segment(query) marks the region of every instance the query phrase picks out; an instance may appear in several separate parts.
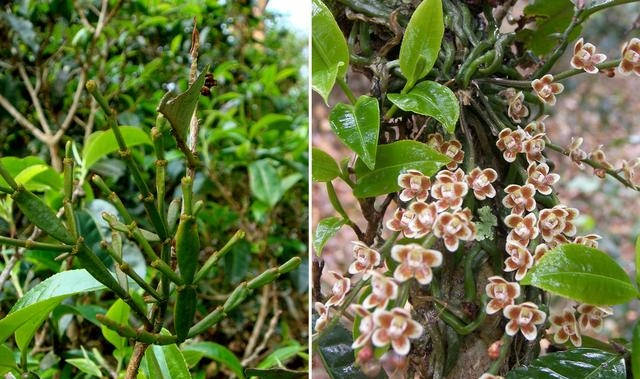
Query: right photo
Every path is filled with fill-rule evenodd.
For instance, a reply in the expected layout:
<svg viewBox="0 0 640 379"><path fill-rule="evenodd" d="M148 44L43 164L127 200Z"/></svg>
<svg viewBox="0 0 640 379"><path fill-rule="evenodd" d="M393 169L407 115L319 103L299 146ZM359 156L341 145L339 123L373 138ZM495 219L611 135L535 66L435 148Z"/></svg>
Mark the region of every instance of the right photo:
<svg viewBox="0 0 640 379"><path fill-rule="evenodd" d="M410 0L312 0L311 76L312 158L311 270L312 372L313 378L568 378L640 378L640 217L640 127L638 91L640 83L640 3L632 0Z"/></svg>

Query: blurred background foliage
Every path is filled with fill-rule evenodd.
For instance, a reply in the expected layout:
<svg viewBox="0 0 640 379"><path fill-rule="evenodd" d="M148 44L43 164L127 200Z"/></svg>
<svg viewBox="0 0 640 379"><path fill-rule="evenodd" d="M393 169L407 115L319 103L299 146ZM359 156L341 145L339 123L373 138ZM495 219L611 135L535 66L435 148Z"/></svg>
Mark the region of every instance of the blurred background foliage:
<svg viewBox="0 0 640 379"><path fill-rule="evenodd" d="M148 134L157 114L155 108L167 90L183 91L187 86L191 37L194 19L200 32L199 69L209 65L217 84L210 97L201 96L198 112L201 127L198 139L200 155L208 169L197 175L195 184L196 198L206 200L199 217L203 260L241 228L247 235L200 286L199 318L215 307L240 282L296 255L304 258L301 267L267 288L232 314L230 318L201 337L225 346L247 367L284 365L293 369L306 367L308 263L307 259L308 207L307 32L295 29L269 8L267 1L50 0L38 1L6 1L0 10L0 126L0 158L26 187L38 192L56 209L61 205L61 150L67 140L73 141L77 180L81 183L79 216L83 235L98 251L100 239L107 230L99 214L104 210L115 211L110 203L96 198L87 178L92 171L103 175L133 213L143 218L144 211L124 164L111 154L116 150L100 132L107 128L104 114L83 89L86 80L95 78L118 115L134 154L149 181L153 176L155 159ZM92 371L65 361L72 358L87 359L98 365L103 375L114 376L113 346L103 337L94 314L107 311L114 300L107 293L79 295L57 307L37 335L29 357L45 377L75 377ZM64 268L50 253L28 250L11 264L15 249L2 247L0 287L0 318L4 317L16 300L42 280ZM32 232L7 197L0 199L0 234L25 238ZM211 360L212 354L188 354L194 377L225 377L232 374L227 364ZM168 201L180 194L179 180L185 172L182 156L167 138L168 180ZM151 278L139 251L132 247L124 256L137 270Z"/></svg>

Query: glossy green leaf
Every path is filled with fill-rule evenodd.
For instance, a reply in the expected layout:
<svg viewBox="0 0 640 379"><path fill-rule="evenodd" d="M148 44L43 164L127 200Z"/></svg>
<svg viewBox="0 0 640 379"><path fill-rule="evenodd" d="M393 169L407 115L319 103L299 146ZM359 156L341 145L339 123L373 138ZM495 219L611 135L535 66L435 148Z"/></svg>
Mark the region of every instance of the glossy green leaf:
<svg viewBox="0 0 640 379"><path fill-rule="evenodd" d="M532 285L553 293L584 303L606 306L625 303L639 296L638 290L634 286L625 271L607 254L599 250L578 244L563 244L545 254L538 264L534 266L520 283L524 285Z"/></svg>
<svg viewBox="0 0 640 379"><path fill-rule="evenodd" d="M21 184L31 191L43 191L47 189L51 189L58 190L62 188L62 179L61 174L57 172L40 158L33 156L28 156L23 158L11 157L4 157L0 158L0 162L19 185ZM0 179L0 186L8 187L8 185L1 176Z"/></svg>
<svg viewBox="0 0 640 379"><path fill-rule="evenodd" d="M190 87L185 92L178 94L171 92L166 93L161 100L157 110L164 115L169 122L175 133L186 141L186 135L189 128L190 122L199 100L200 92L205 80L205 75L209 70L209 66L206 66Z"/></svg>
<svg viewBox="0 0 640 379"><path fill-rule="evenodd" d="M377 99L366 96L360 96L354 105L349 105L341 103L336 105L331 111L329 116L329 120L331 128L341 141L355 152L370 169L375 169L376 155L380 125L380 118L379 105Z"/></svg>
<svg viewBox="0 0 640 379"><path fill-rule="evenodd" d="M150 345L145 354L145 359L150 376L150 378L157 379L191 379L191 375L184 357L176 344L162 346ZM162 333L168 333L165 329Z"/></svg>
<svg viewBox="0 0 640 379"><path fill-rule="evenodd" d="M297 342L291 345L282 347L277 349L271 353L260 362L256 367L258 369L267 369L278 366L287 364L285 363L292 359L300 353L306 351L306 346L301 345Z"/></svg>
<svg viewBox="0 0 640 379"><path fill-rule="evenodd" d="M556 35L563 33L572 20L574 11L574 5L572 1L568 0L535 0L527 5L524 9L524 13L525 17L535 20L535 29L528 28L520 30L517 34L517 39L524 43L527 49L531 49L535 55L542 56L552 52L556 45L556 42L560 42ZM569 36L569 43L580 35L582 29L582 25L577 25L573 30Z"/></svg>
<svg viewBox="0 0 640 379"><path fill-rule="evenodd" d="M37 285L25 294L12 308L8 315L0 321L0 343L5 341L10 335L16 332L16 340L19 346L26 346L37 329L55 307L66 298L74 294L90 292L100 290L105 287L92 277L85 269L65 271L54 275Z"/></svg>
<svg viewBox="0 0 640 379"><path fill-rule="evenodd" d="M338 166L334 159L327 153L322 150L318 148L312 147L312 180L319 182L327 182L332 180L341 174Z"/></svg>
<svg viewBox="0 0 640 379"><path fill-rule="evenodd" d="M90 135L82 152L83 166L84 170L88 170L101 159L114 152L118 151L119 148L112 129L94 132ZM120 130L127 146L130 147L143 144L150 145L152 144L149 134L140 128L132 126L119 126Z"/></svg>
<svg viewBox="0 0 640 379"><path fill-rule="evenodd" d="M633 378L640 378L640 320L638 320L635 325L632 334L632 342L631 365L633 375Z"/></svg>
<svg viewBox="0 0 640 379"><path fill-rule="evenodd" d="M127 325L130 312L130 307L125 302L120 299L118 299L109 309L106 314L106 317L117 322L118 324ZM102 333L106 340L115 346L116 350L122 350L127 344L126 338L122 337L116 332L103 325L101 327Z"/></svg>
<svg viewBox="0 0 640 379"><path fill-rule="evenodd" d="M312 77L312 88L321 95L326 102L337 78L344 78L349 64L349 53L346 41L333 16L325 4L320 0L312 0L312 59L311 65Z"/></svg>
<svg viewBox="0 0 640 379"><path fill-rule="evenodd" d="M313 246L316 251L316 255L320 256L324 247L328 241L330 239L335 235L346 222L343 218L339 217L329 217L319 221L318 225L317 225L313 240Z"/></svg>
<svg viewBox="0 0 640 379"><path fill-rule="evenodd" d="M635 249L635 267L636 283L639 288L640 288L640 235L639 235L636 240Z"/></svg>
<svg viewBox="0 0 640 379"><path fill-rule="evenodd" d="M587 348L578 348L566 351L553 353L542 356L533 360L530 365L517 368L511 371L507 374L506 379L588 379L626 379L626 370L624 358L619 355L600 350Z"/></svg>
<svg viewBox="0 0 640 379"><path fill-rule="evenodd" d="M411 140L404 140L378 146L375 170L368 169L359 158L356 163L355 168L357 180L353 195L360 198L376 196L396 192L400 188L397 183L397 178L400 173L410 169L419 170L425 175L432 176L444 165L449 162L449 158L423 143Z"/></svg>
<svg viewBox="0 0 640 379"><path fill-rule="evenodd" d="M227 367L237 376L241 379L245 378L244 377L242 364L235 354L226 347L217 343L209 342L198 342L196 343L182 346L183 353L192 352L196 352Z"/></svg>
<svg viewBox="0 0 640 379"><path fill-rule="evenodd" d="M102 374L98 365L88 358L73 358L71 359L66 359L66 362L78 368L78 369L86 374L96 377L101 378Z"/></svg>
<svg viewBox="0 0 640 379"><path fill-rule="evenodd" d="M247 376L262 378L267 379L300 379L309 377L309 373L305 371L296 371L283 368L276 368L272 369L246 369L245 371Z"/></svg>
<svg viewBox="0 0 640 379"><path fill-rule="evenodd" d="M399 63L401 72L409 84L413 84L428 74L431 70L438 56L444 31L443 13L441 0L423 0L412 15L408 25L405 30L399 54Z"/></svg>
<svg viewBox="0 0 640 379"><path fill-rule="evenodd" d="M262 159L253 162L248 166L251 191L254 197L272 207L280 200L283 194L280 178L275 168L268 159Z"/></svg>
<svg viewBox="0 0 640 379"><path fill-rule="evenodd" d="M0 345L0 375L3 375L8 372L12 370L17 370L18 368L13 351L4 345Z"/></svg>
<svg viewBox="0 0 640 379"><path fill-rule="evenodd" d="M459 114L460 108L455 94L447 87L436 82L430 81L422 81L415 86L406 94L399 94L391 93L387 95L390 101L401 109L407 111L434 118L444 125L446 129L449 133L454 133Z"/></svg>
<svg viewBox="0 0 640 379"><path fill-rule="evenodd" d="M354 352L351 346L353 342L352 336L350 332L338 323L333 325L328 329L322 332L316 342L317 349L325 369L329 376L333 379L365 379L370 378L360 371L360 369L355 362ZM381 373L375 378L386 378L385 374Z"/></svg>

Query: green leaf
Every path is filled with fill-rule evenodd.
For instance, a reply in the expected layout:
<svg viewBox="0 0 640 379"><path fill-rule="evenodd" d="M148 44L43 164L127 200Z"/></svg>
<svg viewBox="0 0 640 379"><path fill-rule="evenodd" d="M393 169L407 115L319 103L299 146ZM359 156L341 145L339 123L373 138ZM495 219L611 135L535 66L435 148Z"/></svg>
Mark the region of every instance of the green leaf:
<svg viewBox="0 0 640 379"><path fill-rule="evenodd" d="M18 367L16 363L15 358L13 351L4 345L0 345L0 375L3 375L8 372L12 370L18 370Z"/></svg>
<svg viewBox="0 0 640 379"><path fill-rule="evenodd" d="M25 294L12 308L7 316L0 321L0 343L5 341L10 335L16 332L16 342L21 349L28 345L36 330L46 318L51 311L67 297L79 293L91 292L104 289L103 285L96 281L85 269L65 271L54 275L37 285Z"/></svg>
<svg viewBox="0 0 640 379"><path fill-rule="evenodd" d="M106 317L118 323L118 324L127 325L130 312L130 307L125 302L120 299L118 299L109 309L106 314ZM101 327L102 333L106 340L115 346L116 350L123 350L127 343L126 338L122 337L116 332L103 325Z"/></svg>
<svg viewBox="0 0 640 379"><path fill-rule="evenodd" d="M639 288L640 286L640 234L636 240L636 284Z"/></svg>
<svg viewBox="0 0 640 379"><path fill-rule="evenodd" d="M175 133L186 141L186 135L189 128L190 122L199 100L200 92L205 80L205 75L209 70L209 66L206 66L191 86L184 92L178 95L173 92L166 93L161 100L157 110L164 115L171 125Z"/></svg>
<svg viewBox="0 0 640 379"><path fill-rule="evenodd" d="M243 239L234 244L224 258L225 278L230 284L236 284L245 278L251 262L251 244Z"/></svg>
<svg viewBox="0 0 640 379"><path fill-rule="evenodd" d="M237 376L241 379L244 379L243 368L241 363L234 353L224 346L213 342L198 342L193 344L185 345L182 348L183 353L190 352L196 352L227 367Z"/></svg>
<svg viewBox="0 0 640 379"><path fill-rule="evenodd" d="M291 116L282 114L267 114L261 118L250 127L249 134L249 138L254 138L267 129L274 127L289 127L293 120Z"/></svg>
<svg viewBox="0 0 640 379"><path fill-rule="evenodd" d="M277 172L275 168L268 159L261 159L251 163L248 167L251 191L254 197L272 207L280 200L283 194L281 183Z"/></svg>
<svg viewBox="0 0 640 379"><path fill-rule="evenodd" d="M411 140L403 140L388 144L378 146L375 170L370 170L358 159L355 166L355 171L357 178L354 195L359 198L376 196L398 191L397 176L408 169L420 170L424 175L432 176L444 165L449 162L449 158L423 143Z"/></svg>
<svg viewBox="0 0 640 379"><path fill-rule="evenodd" d="M640 378L640 320L638 320L635 325L633 329L632 340L631 367L633 375L633 378Z"/></svg>
<svg viewBox="0 0 640 379"><path fill-rule="evenodd" d="M530 19L535 19L535 30L529 28L520 30L517 34L517 39L524 43L526 48L532 50L535 55L543 56L551 52L560 40L552 35L563 33L570 23L572 19L574 11L574 3L570 0L536 0L525 7L524 12L524 16ZM569 43L581 34L582 26L578 25L569 36Z"/></svg>
<svg viewBox="0 0 640 379"><path fill-rule="evenodd" d="M443 13L441 0L423 0L412 15L410 20L406 28L400 49L399 58L400 70L410 86L428 74L431 70L438 56L444 31Z"/></svg>
<svg viewBox="0 0 640 379"><path fill-rule="evenodd" d="M119 150L119 148L112 129L94 132L89 137L82 153L82 157L85 170L89 170L96 162L110 154ZM148 134L142 129L132 126L120 126L119 128L128 147L144 144L151 145L152 143Z"/></svg>
<svg viewBox="0 0 640 379"><path fill-rule="evenodd" d="M349 64L349 53L346 41L334 18L330 11L321 0L312 0L312 59L311 66L312 72L312 88L321 95L325 102L326 102L337 78L344 78Z"/></svg>
<svg viewBox="0 0 640 379"><path fill-rule="evenodd" d="M492 212L492 208L489 206L484 206L478 210L479 218L479 222L476 222L477 229L477 233L476 240L481 241L485 239L493 239L493 230L496 225L497 227L497 218Z"/></svg>
<svg viewBox="0 0 640 379"><path fill-rule="evenodd" d="M608 255L600 250L577 244L563 244L546 253L543 257L528 273L519 284L532 285L553 293L584 303L605 306L621 304L632 300L640 295L625 271Z"/></svg>
<svg viewBox="0 0 640 379"><path fill-rule="evenodd" d="M296 342L294 344L287 346L282 347L277 349L270 354L261 361L256 367L258 369L267 369L278 366L282 366L289 360L293 358L303 351L306 351L306 347Z"/></svg>
<svg viewBox="0 0 640 379"><path fill-rule="evenodd" d="M66 359L66 362L76 367L81 371L92 376L98 377L102 377L102 374L98 365L88 358L73 358L71 359Z"/></svg>
<svg viewBox="0 0 640 379"><path fill-rule="evenodd" d="M329 117L330 126L339 139L355 152L356 152L366 165L371 169L375 169L376 149L378 142L380 123L380 118L379 107L377 99L366 96L360 96L354 105L338 104L331 110Z"/></svg>
<svg viewBox="0 0 640 379"><path fill-rule="evenodd" d="M6 157L0 158L0 162L7 170L17 183L25 186L25 188L31 191L42 191L49 189L58 190L62 188L62 179L61 175L39 158L34 156L28 156L23 158L11 157ZM0 185L8 188L8 185L1 176L0 179Z"/></svg>
<svg viewBox="0 0 640 379"><path fill-rule="evenodd" d="M367 379L369 377L362 373L354 361L354 352L351 346L353 342L352 336L350 332L338 323L323 331L320 335L316 342L318 351L326 371L331 378L336 379ZM380 378L387 377L382 373L375 377Z"/></svg>
<svg viewBox="0 0 640 379"><path fill-rule="evenodd" d="M339 217L329 217L324 219L320 220L316 228L313 241L313 246L316 251L317 256L320 256L324 247L328 241L330 239L335 235L346 222L343 218Z"/></svg>
<svg viewBox="0 0 640 379"><path fill-rule="evenodd" d="M154 379L192 379L185 359L177 345L173 344L163 346L151 345L147 350L145 354L145 358L150 377ZM167 333L165 329L162 333Z"/></svg>
<svg viewBox="0 0 640 379"><path fill-rule="evenodd" d="M295 379L308 378L310 374L306 371L297 371L281 368L276 368L274 369L246 369L245 371L247 376L254 376L259 378L270 379Z"/></svg>
<svg viewBox="0 0 640 379"><path fill-rule="evenodd" d="M415 86L406 94L397 94L391 93L387 95L390 101L401 109L407 111L434 118L444 125L446 129L449 133L454 133L459 114L460 108L456 96L448 87L432 81L422 81Z"/></svg>
<svg viewBox="0 0 640 379"><path fill-rule="evenodd" d="M312 180L319 182L327 182L332 180L341 174L338 166L334 159L327 153L322 150L318 148L312 147Z"/></svg>
<svg viewBox="0 0 640 379"><path fill-rule="evenodd" d="M578 348L562 352L558 352L545 355L533 360L529 366L523 366L511 371L507 374L506 379L552 379L556 378L575 379L626 379L626 371L624 357L600 350L587 348Z"/></svg>

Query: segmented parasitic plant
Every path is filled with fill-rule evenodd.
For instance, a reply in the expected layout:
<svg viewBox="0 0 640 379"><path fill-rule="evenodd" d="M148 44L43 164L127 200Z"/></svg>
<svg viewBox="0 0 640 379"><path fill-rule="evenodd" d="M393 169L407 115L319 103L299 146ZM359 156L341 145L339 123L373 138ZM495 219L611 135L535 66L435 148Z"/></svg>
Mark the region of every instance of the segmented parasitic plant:
<svg viewBox="0 0 640 379"><path fill-rule="evenodd" d="M111 230L111 240L103 240L101 245L114 261L116 272L111 272L107 266L85 242L74 214L74 162L72 158L71 143L67 143L64 161L64 191L63 210L57 214L40 198L16 182L0 163L0 175L10 187L0 187L0 191L10 195L22 213L32 224L58 243L53 243L0 237L2 244L32 248L61 253L59 259L75 259L79 265L129 306L140 323L136 328L113 320L100 313L96 317L101 323L121 336L135 341L137 348L127 371L127 377L135 377L142 355L149 344L161 345L174 344L199 335L222 320L256 290L297 267L302 262L298 256L277 267L270 268L254 278L238 285L221 305L196 322L195 317L198 298L198 283L204 280L208 273L244 234L240 230L221 248L208 257L204 264L199 265L200 247L197 215L204 203L194 200L193 185L196 170L204 169L198 160L193 139L197 132L197 120L195 113L201 89L216 84L206 79L208 68L195 78L197 59L193 59L191 85L183 94L167 93L160 103L155 125L150 132L155 152L155 190L143 178L140 167L127 146L118 124L116 115L92 79L87 82L86 89L102 108L119 147L118 156L124 161L139 192L138 198L144 207L150 229L141 228L142 220L136 219L106 182L98 175L92 176L92 182L117 209L118 215L105 212L101 215ZM183 195L167 204L166 179L165 138L173 138L185 157L186 173L181 182ZM123 256L123 244L126 238L138 245L149 265L159 273L151 283L137 274ZM143 290L145 302L135 301L129 280L134 282ZM168 317L168 308L172 308L173 317Z"/></svg>

